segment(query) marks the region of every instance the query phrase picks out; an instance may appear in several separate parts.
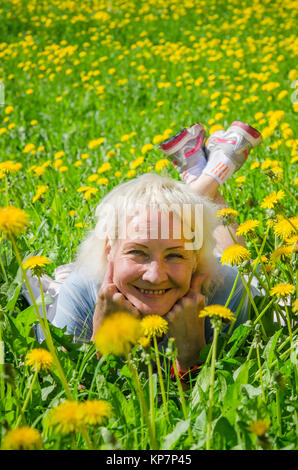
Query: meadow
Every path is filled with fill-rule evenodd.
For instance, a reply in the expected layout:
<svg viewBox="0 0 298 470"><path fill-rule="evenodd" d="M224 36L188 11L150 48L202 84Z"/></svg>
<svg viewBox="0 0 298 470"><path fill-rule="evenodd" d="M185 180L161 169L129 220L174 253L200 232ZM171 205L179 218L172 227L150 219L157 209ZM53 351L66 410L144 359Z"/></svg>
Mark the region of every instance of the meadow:
<svg viewBox="0 0 298 470"><path fill-rule="evenodd" d="M298 424L297 325L297 149L297 43L294 0L237 1L231 0L190 1L166 0L131 1L117 0L72 1L2 0L0 7L0 388L0 449L202 450L207 449L228 450L297 449ZM109 351L98 361L94 343L75 343L70 335L43 320L38 309L50 300L41 295L36 305L29 306L20 292L26 275L26 262L33 256L45 257L35 271L37 278L44 272L52 277L56 267L74 260L79 243L94 225L94 211L101 198L116 185L144 173L153 172L179 178L178 173L157 147L160 142L197 121L204 123L209 135L215 130L228 127L235 119L247 122L262 133L263 141L250 155L244 166L220 189L247 243L248 256L236 264L249 287L253 273L257 276L260 293L253 301L248 321L228 334L214 335L213 342L202 350L200 359L204 364L186 392L182 391L180 381L171 379L167 365L175 353L175 345L170 343L166 355L156 354L156 339L167 327L163 324L148 327L147 336L152 342L140 341L139 325L132 325L136 332L130 347L123 338L123 351ZM36 340L33 329L39 322L44 329L46 339L41 345ZM151 359L164 366L164 374L152 370ZM223 223L230 225L230 213L222 214ZM220 333L221 327L214 319L214 331Z"/></svg>

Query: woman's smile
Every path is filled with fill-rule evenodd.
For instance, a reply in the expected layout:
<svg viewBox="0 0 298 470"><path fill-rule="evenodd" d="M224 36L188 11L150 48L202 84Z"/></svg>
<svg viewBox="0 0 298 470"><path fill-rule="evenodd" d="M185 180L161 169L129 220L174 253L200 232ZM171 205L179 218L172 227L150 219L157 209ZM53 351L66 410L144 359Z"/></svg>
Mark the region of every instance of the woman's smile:
<svg viewBox="0 0 298 470"><path fill-rule="evenodd" d="M153 288L155 289L142 288L136 287L138 286L132 286L134 287L138 290L137 291L141 293L144 297L149 298L159 298L163 296L164 294L168 293L171 289L172 288L163 289Z"/></svg>

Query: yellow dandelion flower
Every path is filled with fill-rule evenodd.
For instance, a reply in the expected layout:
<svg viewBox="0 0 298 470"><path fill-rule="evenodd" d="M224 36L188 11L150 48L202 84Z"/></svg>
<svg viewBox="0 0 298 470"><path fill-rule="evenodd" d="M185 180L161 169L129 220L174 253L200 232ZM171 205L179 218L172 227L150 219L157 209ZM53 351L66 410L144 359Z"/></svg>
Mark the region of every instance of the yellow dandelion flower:
<svg viewBox="0 0 298 470"><path fill-rule="evenodd" d="M53 426L57 432L61 432L63 434L67 434L71 432L79 432L83 425L84 415L83 410L79 402L75 401L66 401L61 403L50 411L49 416L49 426Z"/></svg>
<svg viewBox="0 0 298 470"><path fill-rule="evenodd" d="M250 167L250 170L255 170L253 169L259 168L260 164L260 162L256 161L252 163Z"/></svg>
<svg viewBox="0 0 298 470"><path fill-rule="evenodd" d="M5 450L36 450L41 449L43 444L41 435L38 430L28 426L24 426L8 431L7 433L3 438L1 449Z"/></svg>
<svg viewBox="0 0 298 470"><path fill-rule="evenodd" d="M239 214L240 213L236 210L229 208L225 208L218 210L216 213L216 217L218 218L222 217L227 216L237 217Z"/></svg>
<svg viewBox="0 0 298 470"><path fill-rule="evenodd" d="M285 243L288 243L286 244L292 246L292 248L296 250L297 250L298 244L298 234L292 236L284 238Z"/></svg>
<svg viewBox="0 0 298 470"><path fill-rule="evenodd" d="M141 324L143 328L145 336L150 337L155 336L159 337L166 333L168 329L168 325L167 321L163 318L157 315L148 315L141 320Z"/></svg>
<svg viewBox="0 0 298 470"><path fill-rule="evenodd" d="M138 342L143 348L147 348L150 344L150 338L146 336L142 336L138 341Z"/></svg>
<svg viewBox="0 0 298 470"><path fill-rule="evenodd" d="M295 286L291 284L287 283L280 283L271 288L270 293L271 296L277 296L278 298L287 296L295 292Z"/></svg>
<svg viewBox="0 0 298 470"><path fill-rule="evenodd" d="M22 168L22 164L20 163L15 163L12 161L9 160L7 161L0 163L0 172L7 174L14 173L18 171L18 170Z"/></svg>
<svg viewBox="0 0 298 470"><path fill-rule="evenodd" d="M126 175L127 178L131 178L135 176L136 172L136 170L134 169L132 169L128 171Z"/></svg>
<svg viewBox="0 0 298 470"><path fill-rule="evenodd" d="M251 219L240 224L236 232L236 236L242 235L246 235L250 232L252 232L256 229L255 228L259 226L259 221L254 219Z"/></svg>
<svg viewBox="0 0 298 470"><path fill-rule="evenodd" d="M51 263L51 262L48 258L42 255L40 256L33 256L27 259L23 264L23 268L26 269L33 269L37 267L46 267L44 266Z"/></svg>
<svg viewBox="0 0 298 470"><path fill-rule="evenodd" d="M296 217L288 218L290 219L280 218L273 226L273 230L275 234L276 235L281 238L284 239L288 238L295 234L295 231L297 234L298 228L298 216L294 216Z"/></svg>
<svg viewBox="0 0 298 470"><path fill-rule="evenodd" d="M92 182L96 181L99 177L97 174L93 174L91 175L86 179L91 182Z"/></svg>
<svg viewBox="0 0 298 470"><path fill-rule="evenodd" d="M84 198L85 200L89 200L90 199L92 195L94 195L98 192L98 188L88 188L84 193Z"/></svg>
<svg viewBox="0 0 298 470"><path fill-rule="evenodd" d="M58 170L62 173L67 171L68 169L68 167L64 165L62 166L60 166Z"/></svg>
<svg viewBox="0 0 298 470"><path fill-rule="evenodd" d="M105 162L98 168L97 173L100 174L107 171L111 169L111 164L109 162Z"/></svg>
<svg viewBox="0 0 298 470"><path fill-rule="evenodd" d="M34 370L40 371L41 370L48 370L52 368L53 364L53 358L50 352L42 348L34 348L26 355L25 364L30 367Z"/></svg>
<svg viewBox="0 0 298 470"><path fill-rule="evenodd" d="M122 172L120 171L116 171L114 175L115 175L116 178L120 178L122 176Z"/></svg>
<svg viewBox="0 0 298 470"><path fill-rule="evenodd" d="M170 161L167 159L161 159L157 161L155 165L155 170L159 172L160 171L161 171L165 168L166 168L170 165Z"/></svg>
<svg viewBox="0 0 298 470"><path fill-rule="evenodd" d="M280 200L284 198L285 194L284 191L280 190L277 192L275 191L264 198L263 202L261 203L261 207L265 209L272 209Z"/></svg>
<svg viewBox="0 0 298 470"><path fill-rule="evenodd" d="M63 165L63 161L62 159L58 159L54 161L53 167L56 169L57 169Z"/></svg>
<svg viewBox="0 0 298 470"><path fill-rule="evenodd" d="M135 316L125 312L118 312L105 318L102 324L98 330L95 337L95 344L99 352L103 355L114 354L119 356L128 354L132 346L136 344L139 339L143 334L141 323Z"/></svg>
<svg viewBox="0 0 298 470"><path fill-rule="evenodd" d="M97 180L97 184L101 185L105 185L108 184L109 180L107 179L109 178L104 177L100 178Z"/></svg>
<svg viewBox="0 0 298 470"><path fill-rule="evenodd" d="M112 409L111 405L107 402L102 400L88 400L80 404L81 408L83 412L83 423L86 425L92 425L90 426L98 425L102 425L106 420L112 416Z"/></svg>
<svg viewBox="0 0 298 470"><path fill-rule="evenodd" d="M258 419L260 420L253 421L248 428L250 432L260 437L265 435L265 434L269 429L270 425L270 421L267 419Z"/></svg>
<svg viewBox="0 0 298 470"><path fill-rule="evenodd" d="M162 142L164 140L164 136L161 134L154 136L153 139L153 144L158 144Z"/></svg>
<svg viewBox="0 0 298 470"><path fill-rule="evenodd" d="M224 321L230 322L234 321L234 319L233 312L228 308L224 306L215 304L217 305L211 305L204 307L204 309L200 311L199 316L200 317L207 317L205 316L212 317L216 317Z"/></svg>
<svg viewBox="0 0 298 470"><path fill-rule="evenodd" d="M29 224L29 217L26 212L20 209L13 206L7 206L9 207L0 208L0 232L2 231L6 235L13 235L17 236L24 232Z"/></svg>
<svg viewBox="0 0 298 470"><path fill-rule="evenodd" d="M93 149L101 145L105 140L105 138L101 137L102 138L95 139L90 141L88 145L90 149Z"/></svg>
<svg viewBox="0 0 298 470"><path fill-rule="evenodd" d="M236 177L235 181L237 184L239 186L243 184L245 182L246 178L245 176L241 176L237 178Z"/></svg>
<svg viewBox="0 0 298 470"><path fill-rule="evenodd" d="M135 169L141 165L144 161L144 157L142 156L140 156L130 163L130 167L131 169Z"/></svg>
<svg viewBox="0 0 298 470"><path fill-rule="evenodd" d="M292 309L294 313L297 313L298 311L298 299L296 299L293 303L293 307Z"/></svg>
<svg viewBox="0 0 298 470"><path fill-rule="evenodd" d="M244 247L240 245L236 244L234 244L225 249L221 257L221 262L222 264L226 264L235 265L243 262L250 259L250 254L248 250Z"/></svg>
<svg viewBox="0 0 298 470"><path fill-rule="evenodd" d="M65 152L63 151L57 151L54 155L54 159L57 160L57 159L61 159L61 157L65 156Z"/></svg>
<svg viewBox="0 0 298 470"><path fill-rule="evenodd" d="M292 258L291 257L293 253L293 247L291 246L281 246L279 247L273 251L270 257L270 261L273 263L279 262L280 261L284 261L288 258Z"/></svg>
<svg viewBox="0 0 298 470"><path fill-rule="evenodd" d="M38 185L37 192L35 196L33 197L32 202L34 203L41 198L42 195L47 191L48 187L47 185Z"/></svg>
<svg viewBox="0 0 298 470"><path fill-rule="evenodd" d="M9 114L13 112L14 108L13 106L9 105L10 106L6 106L4 112L5 110L5 114Z"/></svg>
<svg viewBox="0 0 298 470"><path fill-rule="evenodd" d="M141 150L141 153L144 154L153 149L155 147L152 144L148 143L144 145L143 146Z"/></svg>
<svg viewBox="0 0 298 470"><path fill-rule="evenodd" d="M23 150L24 153L28 153L32 152L35 148L35 144L31 143L30 143L26 144L26 145Z"/></svg>
<svg viewBox="0 0 298 470"><path fill-rule="evenodd" d="M45 172L45 167L43 166L39 166L34 168L33 169L34 173L36 176L40 176L44 174Z"/></svg>

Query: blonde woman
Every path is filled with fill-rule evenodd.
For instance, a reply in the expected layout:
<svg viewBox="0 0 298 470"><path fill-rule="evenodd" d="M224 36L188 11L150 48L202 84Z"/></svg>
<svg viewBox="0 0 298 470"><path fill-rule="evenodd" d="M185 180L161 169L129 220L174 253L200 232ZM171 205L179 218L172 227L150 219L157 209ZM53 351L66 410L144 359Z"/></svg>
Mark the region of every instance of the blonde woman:
<svg viewBox="0 0 298 470"><path fill-rule="evenodd" d="M260 139L256 131L238 120L224 133L212 135L209 141L209 150L205 145L205 132L202 125L198 123L164 142L160 147L172 160L185 182L153 174L146 174L115 187L101 202L96 209L97 224L80 245L75 263L68 266L71 272L61 286L57 299L53 324L60 328L66 327L66 333L71 334L79 341L92 341L105 316L117 311L125 310L139 317L151 314L161 315L169 321L168 335L175 338L178 351L177 364L182 372L195 366L201 349L212 339L210 320L197 317L200 310L207 304L226 304L237 274L236 268L221 265L218 258L225 248L234 243L226 228L217 224L216 212L224 203L218 191L219 186L244 163L250 149L259 143ZM243 283L239 281L228 306L235 313L245 290ZM250 300L246 297L239 311L236 324L246 321Z"/></svg>

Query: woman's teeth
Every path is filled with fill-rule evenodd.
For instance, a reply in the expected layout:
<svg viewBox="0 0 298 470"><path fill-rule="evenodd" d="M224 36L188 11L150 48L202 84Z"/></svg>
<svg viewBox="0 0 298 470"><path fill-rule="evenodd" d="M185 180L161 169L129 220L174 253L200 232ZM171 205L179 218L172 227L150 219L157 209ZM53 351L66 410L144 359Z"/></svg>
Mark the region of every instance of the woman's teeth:
<svg viewBox="0 0 298 470"><path fill-rule="evenodd" d="M163 294L165 293L167 289L159 290L152 290L140 289L141 292L145 294L149 294L158 295Z"/></svg>

